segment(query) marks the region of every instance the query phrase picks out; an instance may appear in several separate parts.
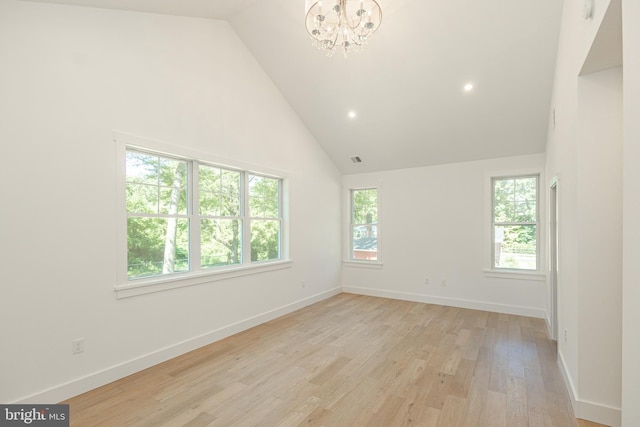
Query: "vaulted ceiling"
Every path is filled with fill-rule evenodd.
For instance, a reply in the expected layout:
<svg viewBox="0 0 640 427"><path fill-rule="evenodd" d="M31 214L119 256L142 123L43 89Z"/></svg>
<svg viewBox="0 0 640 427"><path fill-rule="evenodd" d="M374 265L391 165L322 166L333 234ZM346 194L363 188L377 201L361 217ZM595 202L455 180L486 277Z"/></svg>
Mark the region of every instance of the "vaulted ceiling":
<svg viewBox="0 0 640 427"><path fill-rule="evenodd" d="M308 128L344 174L422 166L543 152L545 148L562 4L562 0L382 0L383 23L362 54L354 53L345 58L339 53L330 58L313 46L304 26L304 0L38 0L49 2L227 20ZM356 155L364 161L355 165L349 158ZM467 93L462 87L469 82L475 86ZM348 116L349 110L356 113L355 119Z"/></svg>

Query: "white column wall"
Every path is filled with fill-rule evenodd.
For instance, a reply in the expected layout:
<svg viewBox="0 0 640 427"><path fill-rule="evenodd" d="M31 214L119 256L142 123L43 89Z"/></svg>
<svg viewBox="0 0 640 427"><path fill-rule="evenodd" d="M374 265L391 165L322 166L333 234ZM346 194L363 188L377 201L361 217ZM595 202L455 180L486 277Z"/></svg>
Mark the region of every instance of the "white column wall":
<svg viewBox="0 0 640 427"><path fill-rule="evenodd" d="M612 69L580 77L578 84L578 215L577 219L579 242L578 254L579 318L579 373L580 381L579 398L619 411L621 402L622 292L622 69L618 67Z"/></svg>
<svg viewBox="0 0 640 427"><path fill-rule="evenodd" d="M621 377L621 275L622 232L620 226L622 211L621 179L622 143L621 69L579 77L580 73L612 0L596 0L593 19L583 19L584 1L566 0L564 6L552 103L555 119L550 121L546 158L547 176L558 178L559 271L558 276L559 361L578 417L610 425L620 425Z"/></svg>
<svg viewBox="0 0 640 427"><path fill-rule="evenodd" d="M636 0L622 0L623 18L624 97L623 200L623 252L623 354L622 377L622 418L624 427L634 427L640 425L640 334L640 221L640 139L640 24L640 3Z"/></svg>

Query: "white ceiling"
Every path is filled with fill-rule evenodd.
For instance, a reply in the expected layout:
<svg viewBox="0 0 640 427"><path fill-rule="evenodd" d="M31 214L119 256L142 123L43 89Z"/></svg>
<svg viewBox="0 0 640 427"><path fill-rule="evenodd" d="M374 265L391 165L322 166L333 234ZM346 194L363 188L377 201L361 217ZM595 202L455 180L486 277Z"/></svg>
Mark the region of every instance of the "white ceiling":
<svg viewBox="0 0 640 427"><path fill-rule="evenodd" d="M67 4L91 7L126 10L173 15L219 19L227 19L235 13L245 8L250 4L258 0L27 0L37 2Z"/></svg>
<svg viewBox="0 0 640 427"><path fill-rule="evenodd" d="M232 26L290 104L344 174L422 166L544 152L562 5L562 0L382 0L383 23L362 54L351 54L346 60L340 53L329 58L313 47L304 27L304 0L39 0L49 2L229 20ZM467 94L462 88L466 82L473 82L474 90ZM349 158L354 155L361 156L363 163L353 164ZM354 120L347 116L349 109L358 112Z"/></svg>

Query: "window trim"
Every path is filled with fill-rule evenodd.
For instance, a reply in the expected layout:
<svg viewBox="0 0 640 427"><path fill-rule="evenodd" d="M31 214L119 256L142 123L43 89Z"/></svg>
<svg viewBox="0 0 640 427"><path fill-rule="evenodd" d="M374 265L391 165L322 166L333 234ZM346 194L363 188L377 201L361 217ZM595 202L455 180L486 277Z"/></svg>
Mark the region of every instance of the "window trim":
<svg viewBox="0 0 640 427"><path fill-rule="evenodd" d="M545 207L543 190L541 184L544 180L543 170L539 168L525 168L517 170L484 173L485 202L484 229L484 249L485 253L483 273L486 278L512 279L542 281L546 281L545 266L545 246L544 235L545 225L542 217ZM529 177L537 177L536 195L537 199L536 226L536 270L531 270L512 268L495 268L494 229L494 180L499 179Z"/></svg>
<svg viewBox="0 0 640 427"><path fill-rule="evenodd" d="M289 178L286 172L271 169L222 158L216 158L209 154L163 142L114 131L113 138L116 148L116 256L116 282L114 289L117 298L124 298L188 286L198 285L248 275L289 268L294 264L289 252ZM251 262L249 257L243 259L246 263L145 277L129 279L127 269L128 258L126 192L126 149L136 150L191 162L195 165L200 164L243 172L245 177L251 174L279 180L280 224L280 255L279 259ZM188 215L193 226L199 227L199 215L195 210L197 191L197 181L192 180L188 198ZM199 242L190 240L190 260L195 256L200 256ZM248 220L248 212L243 210L241 217ZM246 196L243 205L249 202ZM245 234L243 230L243 247Z"/></svg>
<svg viewBox="0 0 640 427"><path fill-rule="evenodd" d="M227 267L222 267L214 271L204 270L199 270L198 272L178 273L162 276L155 276L146 278L136 279L127 284L118 284L114 286L117 298L119 299L185 287L205 284L223 280L285 269L292 267L293 260L280 260L269 262L260 262L242 266L234 265Z"/></svg>

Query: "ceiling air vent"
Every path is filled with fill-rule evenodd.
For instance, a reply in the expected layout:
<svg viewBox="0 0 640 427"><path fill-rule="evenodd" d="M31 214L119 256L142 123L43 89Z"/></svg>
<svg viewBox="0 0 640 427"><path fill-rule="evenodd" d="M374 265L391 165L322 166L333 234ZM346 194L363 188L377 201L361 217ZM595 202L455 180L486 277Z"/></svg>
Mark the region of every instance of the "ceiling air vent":
<svg viewBox="0 0 640 427"><path fill-rule="evenodd" d="M361 163L362 161L360 157L358 156L353 156L350 158L353 163Z"/></svg>

